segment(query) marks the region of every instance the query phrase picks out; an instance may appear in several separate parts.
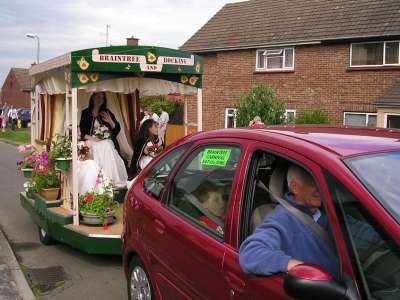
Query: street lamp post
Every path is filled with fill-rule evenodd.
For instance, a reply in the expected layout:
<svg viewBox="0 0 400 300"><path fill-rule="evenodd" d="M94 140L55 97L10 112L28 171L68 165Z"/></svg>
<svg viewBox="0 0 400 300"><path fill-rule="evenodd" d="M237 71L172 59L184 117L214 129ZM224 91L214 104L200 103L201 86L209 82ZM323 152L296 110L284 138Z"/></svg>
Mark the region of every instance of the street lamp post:
<svg viewBox="0 0 400 300"><path fill-rule="evenodd" d="M37 56L36 60L37 64L39 64L40 54L40 40L38 35L36 34L26 34L26 37L34 39L38 40L37 41Z"/></svg>

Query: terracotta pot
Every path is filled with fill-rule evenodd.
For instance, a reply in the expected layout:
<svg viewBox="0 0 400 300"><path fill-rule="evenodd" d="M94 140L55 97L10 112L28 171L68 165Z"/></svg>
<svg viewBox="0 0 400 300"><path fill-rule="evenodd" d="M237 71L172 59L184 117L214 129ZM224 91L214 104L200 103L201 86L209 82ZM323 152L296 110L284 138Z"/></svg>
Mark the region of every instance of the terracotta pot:
<svg viewBox="0 0 400 300"><path fill-rule="evenodd" d="M70 167L71 158L57 158L56 160L56 164L58 168L59 169L63 171L67 171L71 168Z"/></svg>
<svg viewBox="0 0 400 300"><path fill-rule="evenodd" d="M105 224L111 224L115 222L116 220L115 214L115 210L114 210L107 213L103 223L101 220L97 215L93 213L83 212L81 210L80 214L82 218L81 221L81 223L89 225L96 225L101 226Z"/></svg>
<svg viewBox="0 0 400 300"><path fill-rule="evenodd" d="M22 171L25 178L31 178L32 176L33 169L21 169L21 171Z"/></svg>
<svg viewBox="0 0 400 300"><path fill-rule="evenodd" d="M46 188L48 189L42 189L39 194L47 200L57 200L59 194L60 188Z"/></svg>

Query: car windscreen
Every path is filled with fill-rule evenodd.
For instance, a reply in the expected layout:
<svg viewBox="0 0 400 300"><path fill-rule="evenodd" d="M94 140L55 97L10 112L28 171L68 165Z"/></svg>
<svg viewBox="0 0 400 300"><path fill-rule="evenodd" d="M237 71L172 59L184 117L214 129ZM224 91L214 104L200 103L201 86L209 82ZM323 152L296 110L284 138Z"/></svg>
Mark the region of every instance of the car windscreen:
<svg viewBox="0 0 400 300"><path fill-rule="evenodd" d="M364 155L345 159L345 163L364 185L385 208L400 224L400 151L390 152Z"/></svg>

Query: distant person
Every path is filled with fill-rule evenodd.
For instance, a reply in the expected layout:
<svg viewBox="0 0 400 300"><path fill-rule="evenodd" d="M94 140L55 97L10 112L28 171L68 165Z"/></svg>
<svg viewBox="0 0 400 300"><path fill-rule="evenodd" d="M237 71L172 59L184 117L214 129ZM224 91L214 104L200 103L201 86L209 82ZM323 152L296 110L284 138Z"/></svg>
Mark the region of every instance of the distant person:
<svg viewBox="0 0 400 300"><path fill-rule="evenodd" d="M141 127L143 123L147 120L151 118L150 115L150 113L148 109L146 109L143 111L143 115L140 122L140 125Z"/></svg>
<svg viewBox="0 0 400 300"><path fill-rule="evenodd" d="M260 116L255 116L254 119L249 122L249 127L252 128L261 128L265 126L263 122L262 121Z"/></svg>
<svg viewBox="0 0 400 300"><path fill-rule="evenodd" d="M162 145L165 146L165 138L167 127L169 120L169 115L167 111L165 110L165 106L161 104L160 109L159 128L159 138Z"/></svg>
<svg viewBox="0 0 400 300"><path fill-rule="evenodd" d="M6 131L7 123L7 112L6 114L4 109L3 109L0 116L1 122L2 132L5 132Z"/></svg>
<svg viewBox="0 0 400 300"><path fill-rule="evenodd" d="M12 104L8 112L7 116L10 121L11 121L11 127L12 131L15 131L16 123L18 119L18 114L17 109L13 107L13 105Z"/></svg>

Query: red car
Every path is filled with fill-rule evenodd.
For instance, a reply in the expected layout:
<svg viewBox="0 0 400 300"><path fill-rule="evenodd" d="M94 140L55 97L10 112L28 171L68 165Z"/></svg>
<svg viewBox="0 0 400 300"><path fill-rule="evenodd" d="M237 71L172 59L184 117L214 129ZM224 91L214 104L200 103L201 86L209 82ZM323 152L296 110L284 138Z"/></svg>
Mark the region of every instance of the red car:
<svg viewBox="0 0 400 300"><path fill-rule="evenodd" d="M185 138L169 148L142 171L127 194L124 213L123 256L129 299L293 299L370 299L389 300L400 299L400 132L381 129L325 127L297 127L291 126L260 129L230 129L199 133ZM323 204L322 210L327 214L335 251L338 258L339 276L333 276L319 266L306 263L295 267L286 274L277 274L270 276L259 276L243 273L239 263L239 247L277 204L271 194L280 197L286 190L286 171L292 163L306 170L316 181ZM380 239L371 244L348 225L354 221L364 224L367 231ZM261 188L260 181L268 190Z"/></svg>

